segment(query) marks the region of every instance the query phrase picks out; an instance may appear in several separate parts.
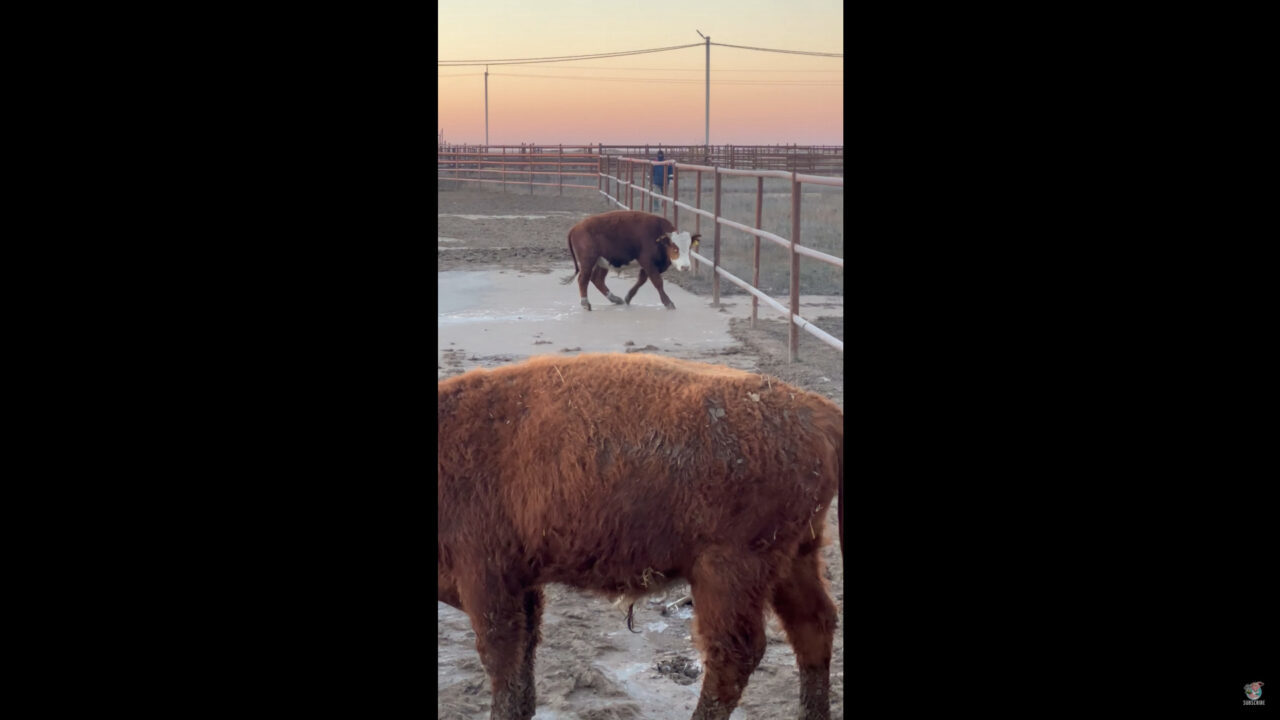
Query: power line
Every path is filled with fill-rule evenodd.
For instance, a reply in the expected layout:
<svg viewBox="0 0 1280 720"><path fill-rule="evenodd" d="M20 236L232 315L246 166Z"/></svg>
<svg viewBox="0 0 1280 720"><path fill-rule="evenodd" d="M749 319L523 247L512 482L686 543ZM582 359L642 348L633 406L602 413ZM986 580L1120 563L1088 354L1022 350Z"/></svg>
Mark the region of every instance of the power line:
<svg viewBox="0 0 1280 720"><path fill-rule="evenodd" d="M693 43L684 45L647 49L603 53L560 56L552 56L536 58L519 58L480 60L438 60L438 67L459 67L487 65L553 63L617 57L664 52L695 47L704 43ZM711 42L711 45L756 51L824 57L843 57L843 53L830 53L806 51L763 48Z"/></svg>
<svg viewBox="0 0 1280 720"><path fill-rule="evenodd" d="M673 78L602 77L572 77L553 75L546 75L519 73L490 73L491 76L539 79L549 79L578 82L585 81L598 81L679 84L688 84L692 85L703 84L703 80L695 79ZM712 85L775 85L798 86L843 86L843 81L805 81L771 80L741 81L728 80L724 81L712 81Z"/></svg>
<svg viewBox="0 0 1280 720"><path fill-rule="evenodd" d="M547 71L562 71L566 72L583 71L660 71L685 72L704 72L703 68L671 67L634 67L577 66L569 67L548 68ZM828 69L786 69L764 68L717 68L712 72L752 72L775 73L842 73L844 68Z"/></svg>
<svg viewBox="0 0 1280 720"><path fill-rule="evenodd" d="M728 44L711 42L711 45L741 49L769 52L812 56L831 57L839 57L843 58L843 53L829 53L802 51L761 48L745 46L740 46Z"/></svg>
<svg viewBox="0 0 1280 720"><path fill-rule="evenodd" d="M535 58L500 59L494 60L438 60L438 66L445 67L458 67L476 65L495 65L564 62L579 60L628 56L633 55L663 52L698 46L702 43L695 43L684 45L649 49L593 54L589 54Z"/></svg>

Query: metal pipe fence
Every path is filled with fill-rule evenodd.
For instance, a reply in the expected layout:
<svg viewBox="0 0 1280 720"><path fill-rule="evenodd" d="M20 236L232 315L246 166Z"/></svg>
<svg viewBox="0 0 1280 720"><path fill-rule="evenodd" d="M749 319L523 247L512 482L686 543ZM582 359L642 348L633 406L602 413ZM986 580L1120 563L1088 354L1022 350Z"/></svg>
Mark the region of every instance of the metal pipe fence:
<svg viewBox="0 0 1280 720"><path fill-rule="evenodd" d="M461 148L437 149L437 180L454 182L499 184L505 193L509 185L528 189L531 195L535 186L556 187L559 194L563 194L564 188L592 190L598 189L598 155L583 152L581 146L557 146L553 148L498 148L481 149ZM578 179L597 178L597 186L592 186ZM523 149L527 152L511 152Z"/></svg>
<svg viewBox="0 0 1280 720"><path fill-rule="evenodd" d="M477 153L507 155L547 154L562 152L573 155L610 155L622 157L650 157L661 149L667 159L684 163L735 169L774 170L828 177L843 176L843 146L787 145L687 145L644 144L612 145L601 144L557 145L522 144L518 145L488 145L447 144L438 142L438 153Z"/></svg>
<svg viewBox="0 0 1280 720"><path fill-rule="evenodd" d="M805 256L843 269L843 259L800 244L802 186L806 183L843 188L843 178L767 170L741 170L681 163L674 160L657 161L641 158L604 155L598 158L600 179L598 192L622 208L635 210L637 193L644 208L660 201L666 218L669 202L674 226L679 230L679 210L683 209L695 214L695 233L700 234L700 221L703 216L714 223L711 259L692 251L692 259L711 266L713 306L719 306L719 279L723 278L752 295L752 327L756 323L759 301L789 317L788 357L793 362L797 359L798 331L802 329L843 353L843 342L814 325L799 314L800 257ZM786 307L758 289L760 270L760 238L771 241L788 250L790 263L790 308ZM789 179L791 187L791 238L787 239L761 229L764 178ZM757 177L755 228L721 217L722 180L724 176ZM755 243L753 280L750 284L720 266L722 225L753 235ZM652 167L658 165L672 167L672 196L668 198L652 191ZM693 207L679 200L679 179L681 170L696 172L697 200ZM704 172L714 174L713 212L701 209L702 176ZM636 167L641 168L645 181L633 182Z"/></svg>

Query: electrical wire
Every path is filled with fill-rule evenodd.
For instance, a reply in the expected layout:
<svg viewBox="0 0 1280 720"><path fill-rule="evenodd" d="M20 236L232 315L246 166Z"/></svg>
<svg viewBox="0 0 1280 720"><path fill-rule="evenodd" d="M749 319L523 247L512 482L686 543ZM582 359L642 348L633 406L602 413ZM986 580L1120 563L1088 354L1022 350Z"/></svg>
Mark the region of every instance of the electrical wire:
<svg viewBox="0 0 1280 720"><path fill-rule="evenodd" d="M687 67L618 67L596 66L577 66L573 67L551 68L546 70L563 71L575 71L579 70L592 71L598 70L615 71L667 71L704 73L704 67L691 68ZM712 72L734 72L819 73L838 73L843 72L843 68L829 69L784 69L762 68L713 68Z"/></svg>
<svg viewBox="0 0 1280 720"><path fill-rule="evenodd" d="M597 81L678 84L696 85L700 86L704 84L703 79L665 78L607 77L580 77L515 73L497 73L491 72L489 76L540 79L550 79L566 81ZM798 86L844 86L842 81L819 81L813 82L782 80L729 80L727 81L712 81L711 85L775 85Z"/></svg>
<svg viewBox="0 0 1280 720"><path fill-rule="evenodd" d="M843 53L830 53L788 50L761 48L712 42L709 45L757 51L813 56L830 57L844 57Z"/></svg>
<svg viewBox="0 0 1280 720"><path fill-rule="evenodd" d="M704 43L691 43L691 44L658 48L595 54L589 54L535 58L525 58L486 60L438 60L438 67L455 67L489 65L525 64L559 62L565 62L578 60L617 57L670 51L700 46Z"/></svg>

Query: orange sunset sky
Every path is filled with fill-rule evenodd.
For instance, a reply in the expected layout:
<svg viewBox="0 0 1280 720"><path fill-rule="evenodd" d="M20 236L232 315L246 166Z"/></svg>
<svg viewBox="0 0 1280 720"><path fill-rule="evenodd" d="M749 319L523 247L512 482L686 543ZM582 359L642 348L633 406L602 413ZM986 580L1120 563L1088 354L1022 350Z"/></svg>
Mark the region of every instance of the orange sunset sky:
<svg viewBox="0 0 1280 720"><path fill-rule="evenodd" d="M776 49L843 54L843 3L826 0L708 0L623 3L595 0L439 0L438 62L597 54L699 43L696 47L657 53L541 64L490 65L488 82L489 142L495 145L534 142L541 144L630 143L703 144L704 137L706 49L695 28L717 43ZM843 145L843 58L761 52L711 45L710 136L711 144L765 144L786 143ZM485 67L438 66L438 128L450 143L483 143L485 139Z"/></svg>

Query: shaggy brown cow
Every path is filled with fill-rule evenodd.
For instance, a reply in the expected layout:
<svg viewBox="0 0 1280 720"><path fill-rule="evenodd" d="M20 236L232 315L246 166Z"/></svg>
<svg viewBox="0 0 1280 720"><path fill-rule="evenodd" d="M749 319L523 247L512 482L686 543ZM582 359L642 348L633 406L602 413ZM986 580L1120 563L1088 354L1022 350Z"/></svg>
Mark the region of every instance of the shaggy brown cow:
<svg viewBox="0 0 1280 720"><path fill-rule="evenodd" d="M670 309L676 308L663 288L661 273L672 266L683 272L690 267L689 251L697 249L701 236L675 231L674 225L663 217L639 211L620 210L588 217L577 224L568 232L568 246L574 262L575 273L561 280L561 284L566 284L577 277L582 307L592 310L586 294L589 281L614 304L621 304L625 301L608 291L604 281L609 267L620 268L634 262L640 265L638 280L624 298L627 305L647 279L651 280L665 306Z"/></svg>
<svg viewBox="0 0 1280 720"><path fill-rule="evenodd" d="M787 632L799 665L801 718L829 718L829 674L836 610L820 574L825 512L843 480L843 412L829 400L763 376L722 367L644 354L586 354L571 358L544 357L492 370L476 370L438 382L438 598L470 615L481 660L492 682L492 718L528 720L535 710L533 665L546 583L559 583L633 601L683 577L691 583L697 635L706 670L694 720L728 719L766 648L764 607L771 605Z"/></svg>

